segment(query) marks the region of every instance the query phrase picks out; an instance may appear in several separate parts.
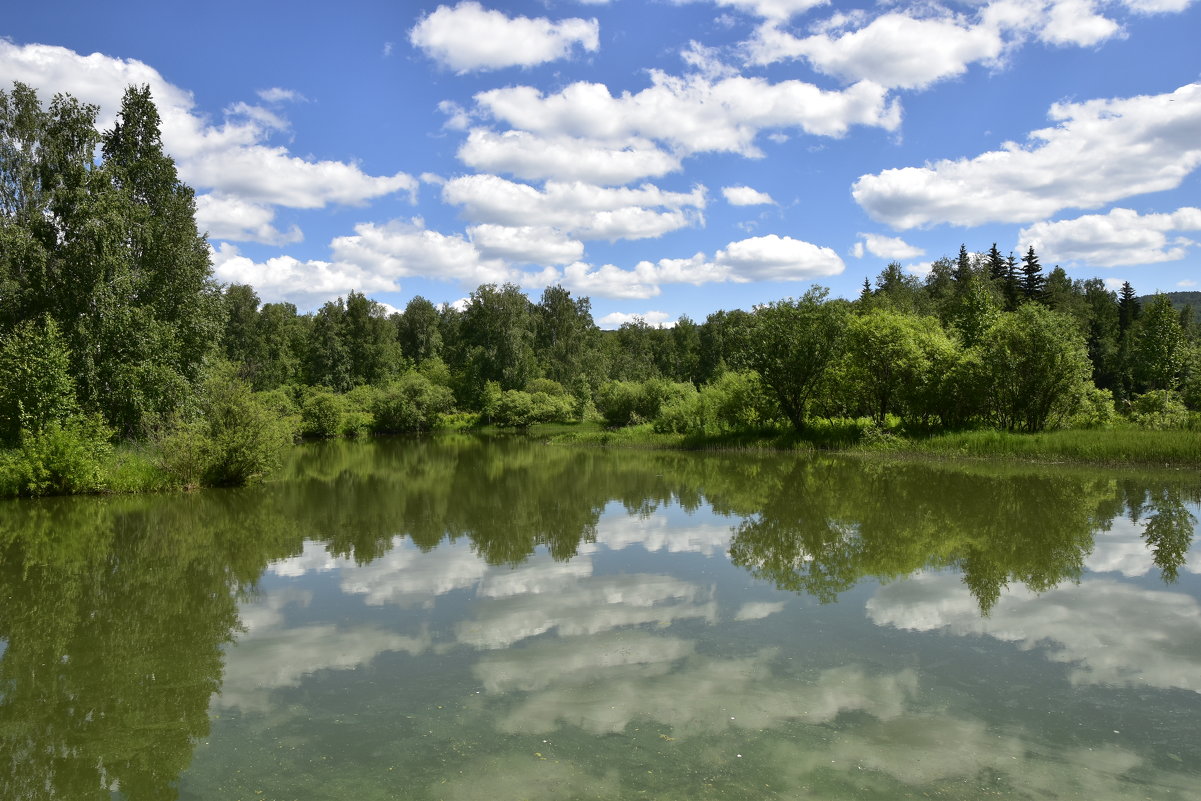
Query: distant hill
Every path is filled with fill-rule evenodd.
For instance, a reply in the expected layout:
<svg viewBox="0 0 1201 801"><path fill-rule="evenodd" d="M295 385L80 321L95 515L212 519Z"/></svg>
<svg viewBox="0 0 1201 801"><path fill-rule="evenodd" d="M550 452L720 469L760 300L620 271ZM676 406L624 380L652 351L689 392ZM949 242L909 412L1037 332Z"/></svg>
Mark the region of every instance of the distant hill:
<svg viewBox="0 0 1201 801"><path fill-rule="evenodd" d="M1201 291L1190 291L1186 292L1170 292L1164 293L1170 300L1174 308L1181 309L1187 306L1191 306L1194 311L1194 317L1201 317ZM1145 295L1137 298L1140 305L1144 306L1155 296L1151 295Z"/></svg>

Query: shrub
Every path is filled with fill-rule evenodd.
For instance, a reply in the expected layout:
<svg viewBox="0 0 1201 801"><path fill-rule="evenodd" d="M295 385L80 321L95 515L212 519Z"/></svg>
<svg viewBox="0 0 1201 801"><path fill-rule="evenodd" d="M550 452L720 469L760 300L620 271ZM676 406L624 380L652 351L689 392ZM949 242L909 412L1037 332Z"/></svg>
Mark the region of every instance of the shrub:
<svg viewBox="0 0 1201 801"><path fill-rule="evenodd" d="M11 495L57 495L93 492L101 490L104 467L113 452L109 441L113 433L98 415L73 417L61 422L56 420L49 422L36 432L23 432L19 447L4 454L0 461L0 493Z"/></svg>
<svg viewBox="0 0 1201 801"><path fill-rule="evenodd" d="M1075 411L1070 419L1069 428L1101 428L1111 424L1116 418L1115 405L1112 391L1095 387L1090 381L1081 387L1080 394L1075 405Z"/></svg>
<svg viewBox="0 0 1201 801"><path fill-rule="evenodd" d="M391 382L381 390L373 405L374 430L385 433L418 432L431 430L438 424L442 415L451 411L454 403L453 393L445 386L435 385L420 373L409 373Z"/></svg>
<svg viewBox="0 0 1201 801"><path fill-rule="evenodd" d="M527 392L515 390L509 390L501 393L490 412L490 416L494 424L501 427L527 427L535 423L568 422L576 418L576 401L569 395L563 394L553 395L543 392Z"/></svg>
<svg viewBox="0 0 1201 801"><path fill-rule="evenodd" d="M341 435L343 430L344 404L342 398L326 388L316 387L307 392L302 401L301 408L301 433L307 437L329 438Z"/></svg>
<svg viewBox="0 0 1201 801"><path fill-rule="evenodd" d="M280 417L276 410L253 392L249 384L239 378L232 364L223 363L216 366L204 383L202 399L203 416L193 420L175 419L159 429L153 436L158 466L185 487L207 486L240 486L262 480L279 466L284 448L292 441L295 431L288 418Z"/></svg>
<svg viewBox="0 0 1201 801"><path fill-rule="evenodd" d="M601 386L596 398L596 407L609 426L622 426L641 423L656 419L664 405L685 400L696 395L696 388L691 383L676 383L661 379L651 379L641 382L611 381Z"/></svg>
<svg viewBox="0 0 1201 801"><path fill-rule="evenodd" d="M1190 415L1184 404L1176 394L1166 390L1154 390L1133 398L1130 407L1130 419L1141 428L1152 430L1181 429L1188 427Z"/></svg>

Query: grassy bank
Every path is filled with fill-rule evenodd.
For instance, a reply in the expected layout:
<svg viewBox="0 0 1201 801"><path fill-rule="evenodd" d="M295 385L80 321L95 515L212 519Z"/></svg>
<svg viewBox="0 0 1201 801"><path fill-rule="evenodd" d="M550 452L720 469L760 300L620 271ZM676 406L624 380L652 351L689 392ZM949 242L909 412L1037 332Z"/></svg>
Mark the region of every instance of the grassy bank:
<svg viewBox="0 0 1201 801"><path fill-rule="evenodd" d="M544 431L538 426L530 432L556 443L598 445L618 447L703 450L707 449L738 450L743 449L833 451L966 458L1114 465L1201 467L1201 432L1188 430L1146 430L1137 428L1079 429L1028 434L983 430L904 436L849 421L830 424L823 421L815 424L804 433L773 428L705 435L657 434L649 424L609 430L597 424L581 424L570 431L560 427Z"/></svg>

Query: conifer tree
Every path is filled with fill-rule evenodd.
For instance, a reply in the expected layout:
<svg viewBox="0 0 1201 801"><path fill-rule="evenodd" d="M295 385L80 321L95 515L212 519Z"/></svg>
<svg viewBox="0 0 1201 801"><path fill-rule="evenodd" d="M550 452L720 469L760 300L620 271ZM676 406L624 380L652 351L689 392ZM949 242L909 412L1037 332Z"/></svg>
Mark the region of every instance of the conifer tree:
<svg viewBox="0 0 1201 801"><path fill-rule="evenodd" d="M1022 296L1026 302L1035 302L1044 303L1045 297L1046 279L1042 272L1041 266L1033 246L1030 246L1026 254L1022 259L1021 275L1019 279L1019 285Z"/></svg>

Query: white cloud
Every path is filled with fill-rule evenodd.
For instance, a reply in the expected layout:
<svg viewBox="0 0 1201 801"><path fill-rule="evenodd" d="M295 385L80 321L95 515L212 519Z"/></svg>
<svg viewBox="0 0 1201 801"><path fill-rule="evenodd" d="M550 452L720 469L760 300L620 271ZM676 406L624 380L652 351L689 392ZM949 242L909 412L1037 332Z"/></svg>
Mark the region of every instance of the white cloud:
<svg viewBox="0 0 1201 801"><path fill-rule="evenodd" d="M196 196L196 219L199 231L207 233L211 239L238 241L251 241L271 245L284 245L303 241L303 232L294 224L285 233L272 226L276 213L270 206L216 193L210 193Z"/></svg>
<svg viewBox="0 0 1201 801"><path fill-rule="evenodd" d="M388 552L369 563L343 573L340 588L344 593L365 595L365 604L376 606L386 604L417 605L432 603L432 598L453 591L477 586L488 572L488 565L480 556L465 546L441 547L429 552L423 552L404 537L395 537Z"/></svg>
<svg viewBox="0 0 1201 801"><path fill-rule="evenodd" d="M484 259L499 258L514 262L544 265L570 263L578 260L583 256L584 247L581 241L568 237L558 230L547 226L506 226L490 224L482 224L468 227L467 234Z"/></svg>
<svg viewBox="0 0 1201 801"><path fill-rule="evenodd" d="M461 74L475 70L491 70L514 66L528 67L568 57L577 45L586 51L593 52L599 48L599 25L595 19L570 18L555 22L546 18L508 17L499 11L485 9L477 2L461 2L454 7L442 6L420 20L410 32L410 43L444 66Z"/></svg>
<svg viewBox="0 0 1201 801"><path fill-rule="evenodd" d="M1052 216L1066 207L1091 208L1125 197L1176 188L1201 162L1201 139L1195 135L1201 127L1201 84L1188 84L1169 94L1054 104L1048 114L1058 125L1032 132L1028 146L1007 142L1000 151L987 152L972 159L943 160L921 167L907 167L861 176L851 188L855 199L873 218L902 229L946 223L971 226L992 222L1030 222Z"/></svg>
<svg viewBox="0 0 1201 801"><path fill-rule="evenodd" d="M843 261L832 249L789 237L772 234L729 243L726 248L717 252L715 260L718 265L729 269L732 280L741 282L767 280L784 281L802 281L840 274L845 268Z"/></svg>
<svg viewBox="0 0 1201 801"><path fill-rule="evenodd" d="M581 293L619 298L650 298L660 294L662 284L673 283L701 284L730 281L741 283L764 280L783 281L803 281L840 274L845 268L843 261L833 250L803 241L772 234L731 242L711 259L701 252L689 258L639 262L633 269L625 269L609 264L598 267L579 262L568 265L563 271L563 284Z"/></svg>
<svg viewBox="0 0 1201 801"><path fill-rule="evenodd" d="M924 255L925 250L909 244L900 238L867 233L860 233L861 241L856 243L852 250L856 258L862 258L867 253L882 259L895 260L903 260L916 258Z"/></svg>
<svg viewBox="0 0 1201 801"><path fill-rule="evenodd" d="M616 664L599 673L595 681L579 687L568 677L531 693L497 724L502 732L542 735L568 724L594 734L621 734L633 721L649 719L672 729L674 738L718 734L737 738L740 732L757 732L795 722L818 726L832 721L843 713L856 711L887 721L900 715L917 690L917 676L909 670L883 675L869 675L855 665L827 670L808 681L773 674L774 649L768 649L746 658L723 659L694 655L685 657L683 665L674 671L656 670L657 664Z"/></svg>
<svg viewBox="0 0 1201 801"><path fill-rule="evenodd" d="M541 190L526 184L517 183L492 175L478 174L451 179L443 188L443 198L447 203L463 206L465 215L476 222L510 226L551 226L579 239L634 239L651 238L701 222L700 210L705 207L705 189L699 186L690 193L667 192L649 184L634 188L627 187L611 188L576 182L548 181Z"/></svg>
<svg viewBox="0 0 1201 801"><path fill-rule="evenodd" d="M665 551L673 553L695 552L710 556L724 552L731 536L731 527L727 524L700 524L686 525L672 524L665 516L643 517L624 515L607 517L599 521L596 530L596 542L613 550L618 550L638 545L649 551Z"/></svg>
<svg viewBox="0 0 1201 801"><path fill-rule="evenodd" d="M1174 231L1201 231L1201 208L1185 207L1171 213L1141 215L1133 210L1118 207L1103 215L1086 215L1070 220L1037 223L1020 231L1018 240L1034 247L1045 260L1082 263L1094 266L1108 267L1155 263L1182 259L1196 242L1182 237L1169 238L1168 233Z"/></svg>
<svg viewBox="0 0 1201 801"><path fill-rule="evenodd" d="M937 81L962 74L971 63L994 61L1002 54L1004 43L999 31L992 27L968 24L962 18L950 16L915 18L906 13L893 12L879 16L863 27L848 31L842 30L822 32L801 39L771 24L761 26L746 46L749 63L762 65L793 58L804 58L820 72L850 81L868 80L889 88L923 88Z"/></svg>
<svg viewBox="0 0 1201 801"><path fill-rule="evenodd" d="M613 312L603 316L596 321L599 327L612 330L618 328L623 324L636 322L640 320L657 327L659 326L670 327L673 322L669 313L661 311L653 310L642 313L633 313Z"/></svg>
<svg viewBox="0 0 1201 801"><path fill-rule="evenodd" d="M747 186L735 186L731 187L723 187L721 191L729 204L736 206L763 205L776 204L770 194L759 191Z"/></svg>
<svg viewBox="0 0 1201 801"><path fill-rule="evenodd" d="M275 104L279 104L289 102L307 102L307 98L299 92L294 90L277 87L273 87L268 89L258 91L257 94L264 102Z"/></svg>
<svg viewBox="0 0 1201 801"><path fill-rule="evenodd" d="M1117 23L1097 13L1093 0L1057 0L1051 3L1038 35L1041 40L1051 44L1062 45L1093 46L1118 34L1121 29Z"/></svg>
<svg viewBox="0 0 1201 801"><path fill-rule="evenodd" d="M691 40L686 48L680 51L681 59L696 72L708 79L715 80L730 77L738 74L738 70L722 60L719 49L715 47L708 47L695 40Z"/></svg>
<svg viewBox="0 0 1201 801"><path fill-rule="evenodd" d="M96 53L84 57L66 48L36 44L19 46L0 38L0 81L21 81L45 92L68 92L82 101L100 105L100 128L112 127L126 86L148 84L161 116L161 132L165 150L175 158L181 179L200 189L210 189L227 197L253 203L265 203L300 208L318 208L333 203L357 205L375 198L400 191L415 192L417 182L403 171L389 176L370 176L354 163L298 158L283 147L265 144L268 137L286 123L273 111L235 102L220 125L212 124L196 110L193 95L167 82L157 71L140 61L115 58ZM289 90L265 90L269 98L281 98Z"/></svg>
<svg viewBox="0 0 1201 801"><path fill-rule="evenodd" d="M374 275L353 265L315 260L302 261L287 255L276 256L260 263L243 256L236 247L226 242L211 250L215 278L221 282L248 284L253 286L263 302L287 301L294 303L302 310L313 308L323 302L347 294L351 289L366 293L396 289L393 280L383 276Z"/></svg>
<svg viewBox="0 0 1201 801"><path fill-rule="evenodd" d="M732 152L754 157L761 155L753 141L763 129L799 128L813 135L841 136L854 124L894 129L901 123L900 107L887 99L887 89L873 82L860 82L840 91L825 91L809 83L793 80L773 84L761 78L732 77L714 81L699 75L679 77L652 70L652 85L636 94L625 92L615 98L604 84L576 82L555 94L546 95L531 86L517 86L490 90L475 95L479 109L514 128L550 137L567 136L619 142L640 138L666 143L679 156L705 152Z"/></svg>
<svg viewBox="0 0 1201 801"><path fill-rule="evenodd" d="M816 7L827 5L830 0L713 0L717 5L732 8L757 17L783 21ZM690 2L693 0L677 0L677 2Z"/></svg>
<svg viewBox="0 0 1201 801"><path fill-rule="evenodd" d="M751 602L745 603L735 612L734 621L744 621L762 619L774 614L782 612L786 605L784 601L778 602Z"/></svg>
<svg viewBox="0 0 1201 801"><path fill-rule="evenodd" d="M687 283L695 285L729 280L730 276L728 269L711 262L700 252L689 259L661 259L657 262L641 261L631 271L608 264L598 267L582 263L574 263L563 269L563 284L582 294L619 298L646 298L658 296L661 291L660 286L665 283Z"/></svg>
<svg viewBox="0 0 1201 801"><path fill-rule="evenodd" d="M711 589L670 577L650 574L624 574L615 576L583 578L555 595L555 604L547 604L545 599L534 595L513 596L478 606L474 618L457 624L455 632L460 643L483 650L503 649L523 640L552 632L564 637L599 634L619 628L651 624L666 627L676 620L689 619L716 620L717 607Z"/></svg>
<svg viewBox="0 0 1201 801"><path fill-rule="evenodd" d="M475 127L458 151L458 157L465 164L478 170L507 173L526 180L558 179L579 181L596 184L624 184L637 179L661 176L680 169L680 159L662 150L649 140L636 137L615 144L578 137L551 136L546 137L524 131L507 131L500 133Z"/></svg>
<svg viewBox="0 0 1201 801"><path fill-rule="evenodd" d="M355 234L336 238L331 243L331 252L337 262L352 266L389 283L400 278L417 276L442 280L458 281L473 288L478 284L531 281L538 283L554 276L553 271L539 275L520 273L502 259L485 257L473 243L458 235L448 235L427 229L419 218L410 221L396 220L381 224L363 223L355 225Z"/></svg>
<svg viewBox="0 0 1201 801"><path fill-rule="evenodd" d="M880 588L867 605L869 618L879 625L922 631L945 629L960 635L984 634L1026 649L1045 648L1047 659L1068 665L1072 684L1159 687L1201 691L1201 610L1198 600L1185 593L1150 590L1110 579L1087 579L1076 585L1064 585L1040 594L1024 588L1010 590L999 599L986 618L980 615L976 602L955 574L924 574Z"/></svg>
<svg viewBox="0 0 1201 801"><path fill-rule="evenodd" d="M1188 288L1189 287L1194 287L1198 285L1197 281L1189 279L1185 279L1177 282L1177 286Z"/></svg>

